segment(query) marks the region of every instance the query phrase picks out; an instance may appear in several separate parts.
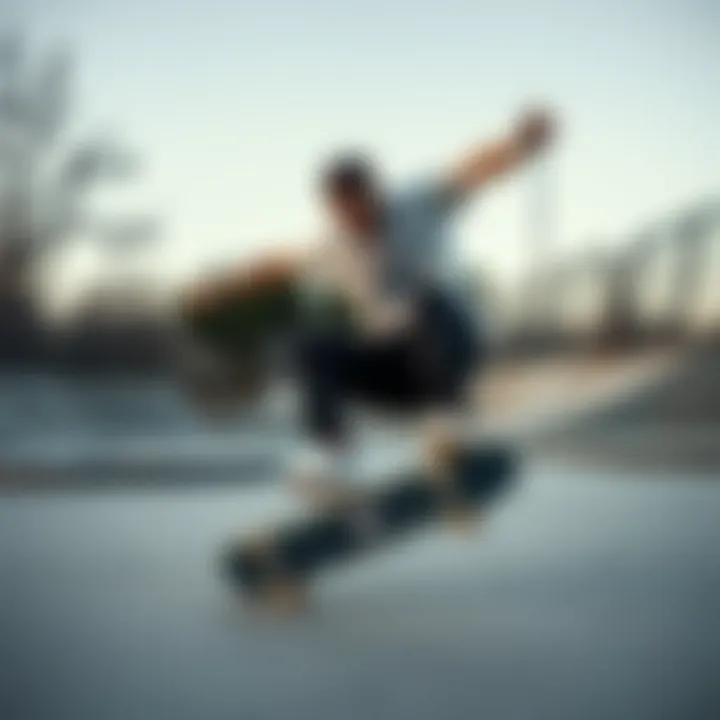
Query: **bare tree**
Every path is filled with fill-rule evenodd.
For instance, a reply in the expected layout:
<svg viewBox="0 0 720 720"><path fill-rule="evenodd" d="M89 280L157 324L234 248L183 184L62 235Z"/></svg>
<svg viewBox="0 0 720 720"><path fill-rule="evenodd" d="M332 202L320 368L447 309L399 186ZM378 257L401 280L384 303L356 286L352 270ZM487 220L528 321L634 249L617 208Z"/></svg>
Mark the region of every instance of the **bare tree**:
<svg viewBox="0 0 720 720"><path fill-rule="evenodd" d="M120 247L137 249L152 239L156 225L145 218L96 218L88 204L89 192L103 182L127 180L135 176L139 168L138 158L114 139L100 136L70 141L72 58L67 51L49 53L38 62L31 62L24 42L16 34L0 37L0 333L7 337L3 315L12 316L14 325L19 324L17 307L25 307L25 321L30 324L35 311L31 282L34 269L48 251L56 251L82 231L117 254Z"/></svg>

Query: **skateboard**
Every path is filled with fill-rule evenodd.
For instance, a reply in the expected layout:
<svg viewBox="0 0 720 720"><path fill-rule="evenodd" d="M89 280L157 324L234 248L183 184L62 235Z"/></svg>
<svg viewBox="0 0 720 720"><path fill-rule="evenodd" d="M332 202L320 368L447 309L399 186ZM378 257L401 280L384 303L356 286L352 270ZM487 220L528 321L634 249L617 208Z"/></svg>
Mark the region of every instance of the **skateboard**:
<svg viewBox="0 0 720 720"><path fill-rule="evenodd" d="M321 571L382 546L436 520L465 516L487 506L507 490L514 475L516 462L512 451L502 447L477 446L460 451L452 465L443 472L424 470L409 471L362 495L360 500L342 509L321 511L314 516L277 528L262 535L237 541L225 549L221 559L221 567L226 580L247 599L259 605L281 610L292 609L303 602L308 584Z"/></svg>

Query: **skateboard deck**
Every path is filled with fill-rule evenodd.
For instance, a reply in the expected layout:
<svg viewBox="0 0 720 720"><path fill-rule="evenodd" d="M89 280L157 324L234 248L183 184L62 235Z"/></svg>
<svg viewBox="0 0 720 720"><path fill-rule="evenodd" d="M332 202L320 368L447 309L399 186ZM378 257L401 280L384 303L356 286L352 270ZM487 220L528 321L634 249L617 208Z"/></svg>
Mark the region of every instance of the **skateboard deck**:
<svg viewBox="0 0 720 720"><path fill-rule="evenodd" d="M324 569L375 548L457 510L464 511L486 506L506 490L514 473L514 456L509 450L499 447L477 447L464 450L456 460L452 471L440 476L420 470L406 472L378 489L370 490L359 502L344 510L319 512L316 516L281 527L263 537L238 541L227 548L222 558L222 568L228 581L249 598L261 602L270 601L276 593L293 587L304 586L314 575Z"/></svg>

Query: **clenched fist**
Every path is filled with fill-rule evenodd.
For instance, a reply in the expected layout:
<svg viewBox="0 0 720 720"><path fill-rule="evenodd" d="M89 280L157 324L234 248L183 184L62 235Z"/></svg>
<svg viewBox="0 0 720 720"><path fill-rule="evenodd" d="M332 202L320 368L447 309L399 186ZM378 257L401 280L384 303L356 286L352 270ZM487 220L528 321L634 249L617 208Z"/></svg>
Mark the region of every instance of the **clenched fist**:
<svg viewBox="0 0 720 720"><path fill-rule="evenodd" d="M556 131L556 123L554 117L549 111L541 109L531 109L521 116L515 127L515 136L525 155L532 156L549 146L553 139Z"/></svg>

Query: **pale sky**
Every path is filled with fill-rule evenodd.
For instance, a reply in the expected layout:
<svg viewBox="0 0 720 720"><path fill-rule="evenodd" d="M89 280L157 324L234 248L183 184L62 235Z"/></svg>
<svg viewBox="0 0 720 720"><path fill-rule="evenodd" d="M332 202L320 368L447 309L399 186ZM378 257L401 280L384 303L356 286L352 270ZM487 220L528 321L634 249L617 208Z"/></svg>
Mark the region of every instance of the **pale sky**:
<svg viewBox="0 0 720 720"><path fill-rule="evenodd" d="M75 130L111 129L141 152L147 165L143 179L115 196L118 205L156 211L164 220L163 272L169 277L185 274L211 256L242 253L265 242L303 239L319 226L311 185L318 161L338 147L363 147L372 152L395 180L443 167L469 144L501 130L526 101L542 100L556 108L563 127L557 154L541 176L557 192L557 237L562 248L592 241L609 242L635 226L708 193L720 193L720 4L715 0L375 0L207 0L191 3L180 0L27 0L14 16L27 27L38 51L60 42L72 43L78 62ZM461 254L498 271L518 272L524 264L533 184L528 173L491 191L469 211L458 229Z"/></svg>

